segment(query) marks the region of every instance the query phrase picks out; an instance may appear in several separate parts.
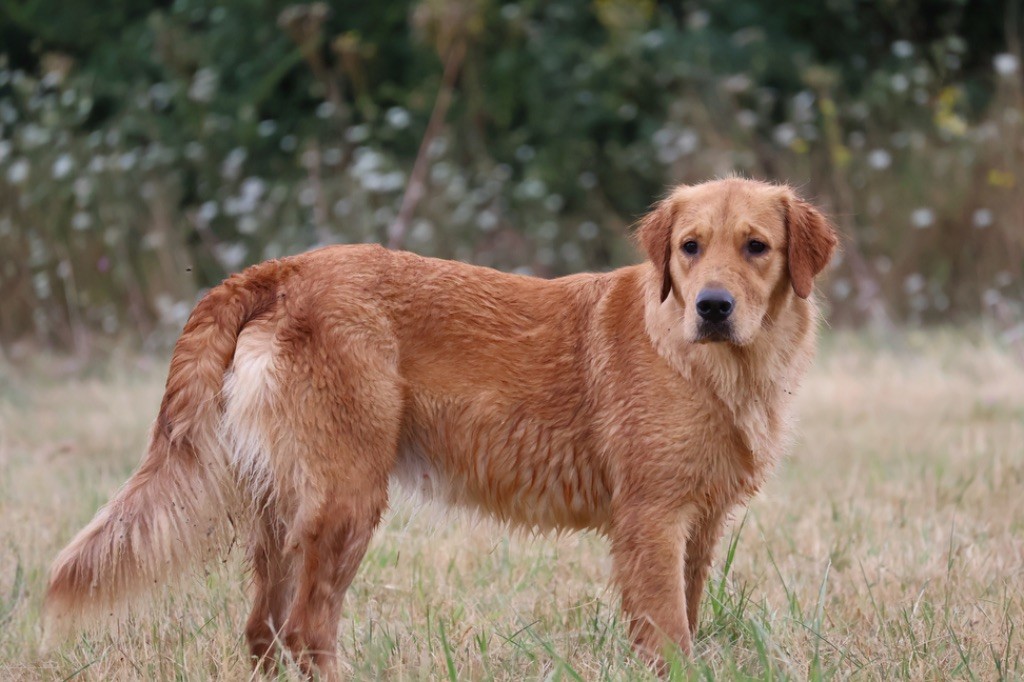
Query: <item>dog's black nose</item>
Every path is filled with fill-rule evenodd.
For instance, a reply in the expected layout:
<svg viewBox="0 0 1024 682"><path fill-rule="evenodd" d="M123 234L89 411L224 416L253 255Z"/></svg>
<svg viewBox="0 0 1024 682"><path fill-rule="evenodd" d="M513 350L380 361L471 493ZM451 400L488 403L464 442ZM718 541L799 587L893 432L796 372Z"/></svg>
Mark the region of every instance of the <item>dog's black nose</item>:
<svg viewBox="0 0 1024 682"><path fill-rule="evenodd" d="M701 291L698 295L696 301L696 309L701 317L708 322L717 323L727 320L734 308L735 301L727 290L716 288L709 288Z"/></svg>

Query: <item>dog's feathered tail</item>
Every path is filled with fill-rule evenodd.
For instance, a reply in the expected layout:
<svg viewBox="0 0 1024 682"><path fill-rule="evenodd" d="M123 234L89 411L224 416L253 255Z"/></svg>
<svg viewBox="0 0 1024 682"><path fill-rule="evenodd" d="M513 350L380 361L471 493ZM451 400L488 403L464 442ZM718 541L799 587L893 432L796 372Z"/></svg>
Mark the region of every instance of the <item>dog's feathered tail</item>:
<svg viewBox="0 0 1024 682"><path fill-rule="evenodd" d="M148 449L138 470L59 555L52 566L44 607L47 640L123 612L131 598L160 585L173 574L222 544L239 496L222 441L217 432L222 412L221 391L225 373L231 363L239 333L248 322L274 308L279 284L290 265L272 261L233 276L209 292L196 307L175 347L160 412L151 434Z"/></svg>

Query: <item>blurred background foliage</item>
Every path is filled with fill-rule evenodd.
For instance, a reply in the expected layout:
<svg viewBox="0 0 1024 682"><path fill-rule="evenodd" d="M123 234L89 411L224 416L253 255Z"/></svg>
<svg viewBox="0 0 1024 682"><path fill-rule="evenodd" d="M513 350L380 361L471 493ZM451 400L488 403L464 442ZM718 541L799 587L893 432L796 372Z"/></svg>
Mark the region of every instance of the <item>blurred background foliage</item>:
<svg viewBox="0 0 1024 682"><path fill-rule="evenodd" d="M844 250L824 287L834 324L895 325L988 317L1011 339L1024 337L1021 319L1024 294L1024 76L1020 62L1024 14L1020 0L844 0L661 2L650 0L403 0L293 4L263 0L109 0L93 3L46 0L0 0L0 349L42 346L87 353L126 339L161 348L175 337L200 291L247 264L329 243L376 241L428 254L546 276L618 266L638 259L628 240L629 227L669 185L734 173L789 182L828 211L844 233Z"/></svg>

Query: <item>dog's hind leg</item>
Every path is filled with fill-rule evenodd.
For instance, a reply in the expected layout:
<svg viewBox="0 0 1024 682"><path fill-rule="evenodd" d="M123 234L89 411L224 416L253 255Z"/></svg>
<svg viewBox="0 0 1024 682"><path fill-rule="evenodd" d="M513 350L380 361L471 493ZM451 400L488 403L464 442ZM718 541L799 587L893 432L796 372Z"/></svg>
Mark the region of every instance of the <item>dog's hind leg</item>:
<svg viewBox="0 0 1024 682"><path fill-rule="evenodd" d="M334 499L322 506L296 530L294 551L296 576L294 593L284 627L283 641L292 657L306 674L319 673L327 679L334 679L337 674L335 659L336 639L343 597L354 577L386 505L387 488L364 492L358 501Z"/></svg>
<svg viewBox="0 0 1024 682"><path fill-rule="evenodd" d="M283 553L290 565L293 587L280 637L291 656L305 673L335 680L337 674L335 658L337 632L344 594L354 577L387 504L389 478L396 459L402 411L403 392L394 357L383 353L384 342L372 348L338 339L331 342L328 362L316 357L295 364L294 374L281 383L292 389L279 406L282 425L275 486L287 526Z"/></svg>
<svg viewBox="0 0 1024 682"><path fill-rule="evenodd" d="M271 674L275 670L277 645L293 590L293 580L288 562L284 554L285 530L277 509L269 500L262 508L254 521L250 552L250 560L254 598L253 607L247 622L245 633L254 665L261 666L266 673Z"/></svg>

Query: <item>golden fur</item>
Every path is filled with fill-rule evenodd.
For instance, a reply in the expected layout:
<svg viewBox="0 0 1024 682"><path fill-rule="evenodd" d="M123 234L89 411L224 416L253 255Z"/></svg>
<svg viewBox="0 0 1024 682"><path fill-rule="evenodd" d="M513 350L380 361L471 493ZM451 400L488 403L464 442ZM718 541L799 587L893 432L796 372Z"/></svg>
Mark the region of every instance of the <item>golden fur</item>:
<svg viewBox="0 0 1024 682"><path fill-rule="evenodd" d="M252 267L215 288L198 304L177 344L149 449L138 471L56 559L46 598L47 622L57 628L114 608L217 545L228 515L243 509L253 521L250 551L256 600L245 631L254 658L267 664L280 641L304 668L332 675L341 602L388 502L388 483L393 477L430 495L532 528L597 529L611 539L614 578L637 650L657 661L666 644L688 652L707 571L726 515L757 491L786 445L793 393L813 356L817 312L811 295L812 279L827 263L837 240L826 220L788 188L733 178L675 190L644 219L637 234L649 261L604 274L583 274L547 281L370 246L337 246ZM694 313L695 297L708 286L727 289L736 299L725 340L710 343ZM767 244L765 253L751 253L752 238ZM700 245L694 256L680 248L690 240Z"/></svg>

